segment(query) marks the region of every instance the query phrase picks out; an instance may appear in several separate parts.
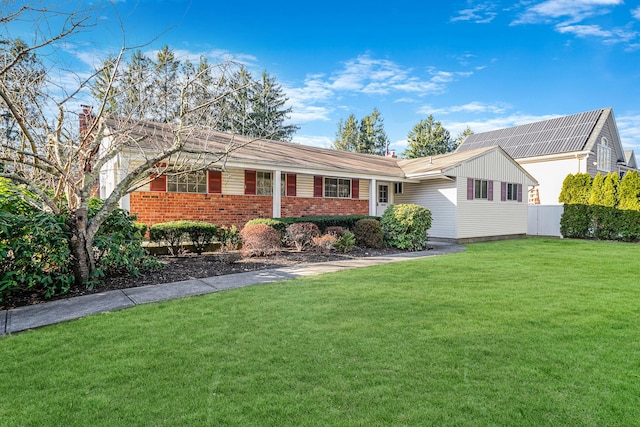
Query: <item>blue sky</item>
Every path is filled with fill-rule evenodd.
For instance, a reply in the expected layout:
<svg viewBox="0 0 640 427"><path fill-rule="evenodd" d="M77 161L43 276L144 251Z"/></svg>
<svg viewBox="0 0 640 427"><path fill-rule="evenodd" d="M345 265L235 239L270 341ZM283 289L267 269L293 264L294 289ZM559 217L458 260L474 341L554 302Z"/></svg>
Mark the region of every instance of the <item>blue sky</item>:
<svg viewBox="0 0 640 427"><path fill-rule="evenodd" d="M243 62L257 76L264 69L282 84L293 108L292 121L301 126L293 141L329 148L335 136L338 121L353 112L359 119L376 108L381 112L392 147L401 153L406 145L406 137L416 123L431 114L455 136L467 126L478 132L606 107L613 107L624 148L640 151L640 2L616 0L526 0L509 2L462 0L416 2L404 0L388 2L326 0L322 2L287 1L231 2L196 0L189 2L174 0L127 0L99 9L99 27L84 35L83 43L68 44L65 49L79 61L73 67L92 66L122 45L122 25L127 45L145 44L141 49L151 54L167 43L180 58L196 60L202 54L214 62L230 57Z"/></svg>

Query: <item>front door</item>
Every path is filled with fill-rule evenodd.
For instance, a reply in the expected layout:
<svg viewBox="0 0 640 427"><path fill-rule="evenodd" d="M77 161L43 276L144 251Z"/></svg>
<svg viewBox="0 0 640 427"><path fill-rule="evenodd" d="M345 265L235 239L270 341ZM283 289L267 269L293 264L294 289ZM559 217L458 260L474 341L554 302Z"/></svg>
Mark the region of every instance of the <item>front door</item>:
<svg viewBox="0 0 640 427"><path fill-rule="evenodd" d="M387 208L389 203L389 184L379 184L378 186L376 212L376 216L382 216Z"/></svg>

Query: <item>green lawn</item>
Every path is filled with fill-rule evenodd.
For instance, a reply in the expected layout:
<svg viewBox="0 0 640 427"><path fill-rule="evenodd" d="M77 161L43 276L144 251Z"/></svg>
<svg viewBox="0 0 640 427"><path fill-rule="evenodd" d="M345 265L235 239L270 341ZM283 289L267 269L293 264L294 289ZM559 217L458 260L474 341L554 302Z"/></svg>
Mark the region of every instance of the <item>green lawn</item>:
<svg viewBox="0 0 640 427"><path fill-rule="evenodd" d="M566 426L640 426L640 245L618 243L541 239L470 244L467 252L229 291L94 316L0 339L0 425L121 426L233 425L306 426L443 425Z"/></svg>

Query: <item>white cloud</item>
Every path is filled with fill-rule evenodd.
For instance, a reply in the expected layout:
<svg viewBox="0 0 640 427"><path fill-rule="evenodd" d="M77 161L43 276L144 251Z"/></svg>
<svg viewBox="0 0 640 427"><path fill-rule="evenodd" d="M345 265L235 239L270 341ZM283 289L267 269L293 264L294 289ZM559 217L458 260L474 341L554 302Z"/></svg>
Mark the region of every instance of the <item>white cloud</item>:
<svg viewBox="0 0 640 427"><path fill-rule="evenodd" d="M638 157L640 154L640 114L628 114L616 117L616 122L619 132L622 144L625 149L633 149ZM640 156L636 159L640 161Z"/></svg>
<svg viewBox="0 0 640 427"><path fill-rule="evenodd" d="M492 22L497 15L495 11L496 6L492 3L482 3L469 8L458 11L458 15L451 18L449 22L467 21L471 21L479 24L488 23Z"/></svg>
<svg viewBox="0 0 640 427"><path fill-rule="evenodd" d="M333 144L333 140L331 138L324 136L295 135L294 136L291 142L307 145L325 148L331 148Z"/></svg>
<svg viewBox="0 0 640 427"><path fill-rule="evenodd" d="M624 4L623 0L548 0L536 4L526 9L513 24L524 24L531 23L548 22L552 19L556 19L561 18L568 19L568 23L576 23L590 17L610 13L609 7Z"/></svg>
<svg viewBox="0 0 640 427"><path fill-rule="evenodd" d="M640 6L631 11L633 18L640 20Z"/></svg>
<svg viewBox="0 0 640 427"><path fill-rule="evenodd" d="M509 107L505 105L491 104L485 104L475 101L463 105L453 106L442 108L434 108L428 105L421 107L417 112L421 114L432 114L436 115L440 114L444 115L461 112L472 113L488 113L501 114L505 112Z"/></svg>
<svg viewBox="0 0 640 427"><path fill-rule="evenodd" d="M575 35L578 37L586 37L590 36L597 37L601 37L605 39L605 41L613 43L620 42L629 41L637 36L637 32L631 31L626 31L618 29L612 30L603 30L599 25L566 25L560 24L556 26L557 31L561 33L570 33Z"/></svg>
<svg viewBox="0 0 640 427"><path fill-rule="evenodd" d="M515 113L510 115L478 120L461 122L448 122L442 121L444 127L449 131L451 135L456 136L462 132L468 126L476 133L511 127L559 117L562 115L543 115L539 116L521 113Z"/></svg>

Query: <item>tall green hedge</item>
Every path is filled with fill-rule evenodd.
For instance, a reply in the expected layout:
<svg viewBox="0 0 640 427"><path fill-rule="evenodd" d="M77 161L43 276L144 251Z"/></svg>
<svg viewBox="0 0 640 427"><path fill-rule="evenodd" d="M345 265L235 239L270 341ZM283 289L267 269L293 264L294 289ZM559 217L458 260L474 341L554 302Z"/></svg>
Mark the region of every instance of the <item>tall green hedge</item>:
<svg viewBox="0 0 640 427"><path fill-rule="evenodd" d="M636 242L640 241L640 211L628 210L622 210L607 206L571 205L568 204L564 206L564 212L561 219L561 233L564 237L588 239L617 240L631 242Z"/></svg>

